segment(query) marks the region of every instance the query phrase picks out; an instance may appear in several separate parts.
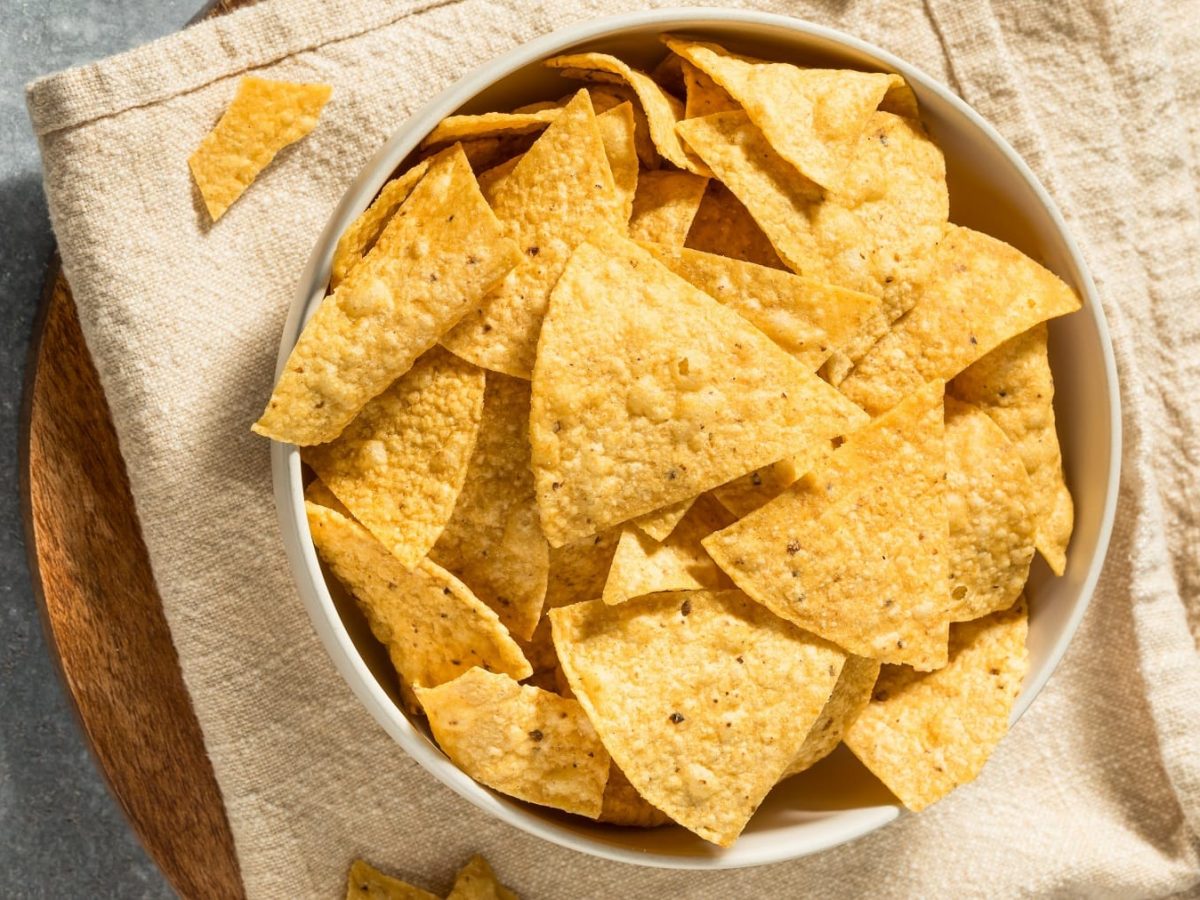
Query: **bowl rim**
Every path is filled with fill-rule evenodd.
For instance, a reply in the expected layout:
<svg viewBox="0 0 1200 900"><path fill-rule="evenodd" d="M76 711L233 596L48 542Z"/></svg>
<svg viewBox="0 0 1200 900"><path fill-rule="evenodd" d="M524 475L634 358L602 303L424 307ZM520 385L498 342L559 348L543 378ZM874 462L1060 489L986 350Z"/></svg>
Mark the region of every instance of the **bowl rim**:
<svg viewBox="0 0 1200 900"><path fill-rule="evenodd" d="M1088 266L1056 203L1024 160L987 120L937 79L886 50L834 28L785 15L732 8L682 7L639 11L583 20L540 36L482 64L439 93L395 130L350 184L318 237L297 285L281 335L275 373L278 378L306 320L326 289L333 249L341 232L368 204L399 165L438 122L484 90L526 66L578 44L619 36L622 32L654 26L663 31L754 26L781 29L864 54L945 102L980 132L1006 158L1047 213L1073 266L1084 303L1080 311L1091 316L1100 343L1107 382L1110 453L1106 490L1095 548L1073 606L1037 677L1025 685L1011 717L1011 725L1028 709L1061 661L1090 603L1105 560L1115 518L1122 451L1122 428L1118 374L1106 319ZM472 780L426 739L395 705L363 661L337 611L320 569L304 511L299 448L272 440L270 456L277 515L293 579L314 628L344 681L386 732L433 777L486 813L551 843L605 859L651 867L691 870L741 868L803 857L858 838L898 818L904 811L893 805L850 809L822 821L822 828L802 842L775 842L765 851L738 853L735 847L708 855L686 856L639 850L596 840L533 813Z"/></svg>

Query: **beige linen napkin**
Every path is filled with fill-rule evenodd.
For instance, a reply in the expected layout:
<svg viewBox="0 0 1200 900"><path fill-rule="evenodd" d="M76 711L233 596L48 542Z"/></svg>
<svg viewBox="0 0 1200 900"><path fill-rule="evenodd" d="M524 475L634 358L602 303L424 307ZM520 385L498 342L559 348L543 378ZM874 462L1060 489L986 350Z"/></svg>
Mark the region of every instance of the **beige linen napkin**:
<svg viewBox="0 0 1200 900"><path fill-rule="evenodd" d="M227 808L251 897L337 896L350 858L360 853L434 887L447 888L453 868L478 849L527 897L678 897L1071 895L1135 897L1195 891L1200 878L1200 670L1194 635L1200 622L1200 450L1200 325L1197 109L1200 3L1183 2L925 0L772 0L752 5L840 27L902 55L952 86L1005 133L1056 195L1086 252L1105 302L1121 368L1126 442L1119 519L1100 589L1061 668L977 781L920 815L817 857L754 870L685 874L608 863L552 846L489 818L427 776L369 717L335 673L296 596L282 551L270 488L267 442L248 432L270 391L278 337L296 280L317 234L354 172L411 111L478 62L571 21L648 5L644 0L523 3L512 0L274 0L116 58L45 79L30 87L29 106L41 143L52 218L87 338L108 395L165 610ZM251 68L274 77L331 82L335 93L315 133L284 153L211 231L198 208L185 159L231 98L239 75Z"/></svg>

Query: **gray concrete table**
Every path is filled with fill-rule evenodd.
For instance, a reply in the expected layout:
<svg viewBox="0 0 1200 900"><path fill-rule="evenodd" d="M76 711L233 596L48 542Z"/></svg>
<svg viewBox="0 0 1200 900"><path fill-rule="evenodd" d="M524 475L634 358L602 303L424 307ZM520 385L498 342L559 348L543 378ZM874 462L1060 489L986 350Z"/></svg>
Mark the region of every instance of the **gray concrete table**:
<svg viewBox="0 0 1200 900"><path fill-rule="evenodd" d="M26 566L17 476L18 421L22 382L31 328L53 242L41 182L40 161L24 104L23 85L37 76L112 54L180 28L198 8L201 0L0 0L0 253L0 518L0 898L171 897L171 890L136 841L89 755L49 656Z"/></svg>

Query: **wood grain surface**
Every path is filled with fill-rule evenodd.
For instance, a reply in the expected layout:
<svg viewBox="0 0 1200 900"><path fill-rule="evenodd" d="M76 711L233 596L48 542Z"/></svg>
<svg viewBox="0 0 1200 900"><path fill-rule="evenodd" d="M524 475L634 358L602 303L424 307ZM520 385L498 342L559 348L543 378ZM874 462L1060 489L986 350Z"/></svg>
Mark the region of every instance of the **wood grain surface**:
<svg viewBox="0 0 1200 900"><path fill-rule="evenodd" d="M234 846L221 797L181 672L153 578L105 397L82 335L75 306L56 257L50 266L29 358L22 413L21 482L29 563L50 646L94 757L137 836L178 893L187 898L239 898L245 896ZM254 0L224 0L203 9L201 15L219 14Z"/></svg>

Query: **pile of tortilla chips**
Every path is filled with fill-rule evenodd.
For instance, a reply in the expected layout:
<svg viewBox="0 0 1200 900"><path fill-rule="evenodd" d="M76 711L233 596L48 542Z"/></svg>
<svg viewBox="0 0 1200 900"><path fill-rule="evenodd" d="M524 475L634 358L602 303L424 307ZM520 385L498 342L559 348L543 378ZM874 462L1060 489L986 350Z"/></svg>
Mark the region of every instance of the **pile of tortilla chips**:
<svg viewBox="0 0 1200 900"><path fill-rule="evenodd" d="M920 809L976 776L1004 733L1026 670L1027 582L1036 551L1062 575L1073 518L1055 428L1045 320L1079 309L1079 297L1059 278L1006 243L951 222L943 156L922 127L914 95L899 75L816 69L736 55L714 44L670 36L665 61L649 75L600 52L546 61L577 86L559 100L444 121L337 245L332 288L300 337L255 431L300 446L311 475L306 504L318 555L357 600L398 670L400 695L462 771L505 795L608 823L646 827L673 821L721 847L732 845L771 788L845 744L909 809Z"/></svg>

